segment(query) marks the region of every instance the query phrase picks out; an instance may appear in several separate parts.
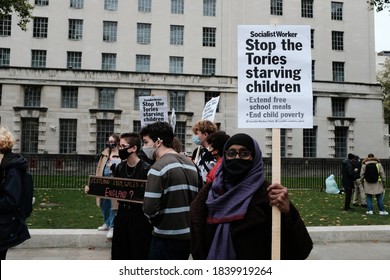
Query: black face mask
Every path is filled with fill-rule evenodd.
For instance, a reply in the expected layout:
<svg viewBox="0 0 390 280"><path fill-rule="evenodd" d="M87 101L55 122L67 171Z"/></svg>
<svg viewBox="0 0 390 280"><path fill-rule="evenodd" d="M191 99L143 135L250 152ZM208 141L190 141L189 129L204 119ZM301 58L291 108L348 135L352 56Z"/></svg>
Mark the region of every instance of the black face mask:
<svg viewBox="0 0 390 280"><path fill-rule="evenodd" d="M119 152L119 156L121 160L125 160L129 157L132 152L128 152L128 149L120 149Z"/></svg>
<svg viewBox="0 0 390 280"><path fill-rule="evenodd" d="M224 173L225 177L228 181L229 182L234 184L237 183L245 177L253 166L253 161L251 160L235 159L231 159L233 160L225 160L224 169Z"/></svg>
<svg viewBox="0 0 390 280"><path fill-rule="evenodd" d="M111 149L115 148L117 145L114 143L107 143L107 147Z"/></svg>

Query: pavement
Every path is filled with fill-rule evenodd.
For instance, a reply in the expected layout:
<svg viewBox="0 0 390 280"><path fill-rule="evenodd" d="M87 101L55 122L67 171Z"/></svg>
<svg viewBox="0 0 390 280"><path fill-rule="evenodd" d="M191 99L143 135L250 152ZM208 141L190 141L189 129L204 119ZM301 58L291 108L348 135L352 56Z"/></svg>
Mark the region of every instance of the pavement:
<svg viewBox="0 0 390 280"><path fill-rule="evenodd" d="M110 260L110 253L111 241L106 238L106 232L102 232L92 229L32 229L30 232L32 238L20 245L9 250L7 256L7 260ZM314 247L308 259L311 260L390 260L390 225L380 226L359 226L317 227L308 227L308 231L312 238Z"/></svg>

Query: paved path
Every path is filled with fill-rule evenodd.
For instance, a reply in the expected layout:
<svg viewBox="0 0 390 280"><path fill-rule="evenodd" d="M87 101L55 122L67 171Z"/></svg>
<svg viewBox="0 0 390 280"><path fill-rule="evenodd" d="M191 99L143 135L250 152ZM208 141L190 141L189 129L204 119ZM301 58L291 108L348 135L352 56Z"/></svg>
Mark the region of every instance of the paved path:
<svg viewBox="0 0 390 280"><path fill-rule="evenodd" d="M390 242L318 242L314 247L308 259L311 260L390 260ZM35 248L27 249L18 248L9 250L7 257L8 260L110 260L110 248L96 248L92 249L80 248L53 248L39 249Z"/></svg>

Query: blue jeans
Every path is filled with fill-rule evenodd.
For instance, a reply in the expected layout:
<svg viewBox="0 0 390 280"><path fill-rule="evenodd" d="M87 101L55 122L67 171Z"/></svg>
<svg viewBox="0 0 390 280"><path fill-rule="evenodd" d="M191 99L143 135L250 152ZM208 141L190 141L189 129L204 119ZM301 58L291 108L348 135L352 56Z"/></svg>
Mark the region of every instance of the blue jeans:
<svg viewBox="0 0 390 280"><path fill-rule="evenodd" d="M100 203L100 205L104 221L105 224L110 228L111 228L114 226L114 222L115 214L114 210L112 210L112 206L111 199L107 199L101 198Z"/></svg>
<svg viewBox="0 0 390 280"><path fill-rule="evenodd" d="M376 199L377 201L377 205L379 209L379 211L384 211L383 194L384 193L379 193L381 194L375 194ZM372 199L373 195L371 194L366 194L367 210L369 211L373 211L373 201Z"/></svg>

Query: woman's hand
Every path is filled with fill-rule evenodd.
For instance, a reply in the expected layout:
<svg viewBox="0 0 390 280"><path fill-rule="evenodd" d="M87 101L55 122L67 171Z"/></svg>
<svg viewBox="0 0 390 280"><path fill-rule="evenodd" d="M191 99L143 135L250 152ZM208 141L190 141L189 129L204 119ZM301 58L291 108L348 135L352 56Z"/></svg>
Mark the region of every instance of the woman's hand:
<svg viewBox="0 0 390 280"><path fill-rule="evenodd" d="M288 196L288 189L278 183L275 183L270 185L267 189L269 199L271 207L272 206L276 206L280 211L280 212L288 214L290 211L290 202Z"/></svg>

